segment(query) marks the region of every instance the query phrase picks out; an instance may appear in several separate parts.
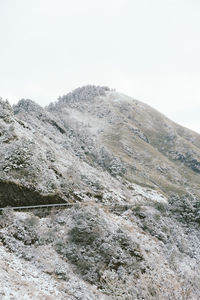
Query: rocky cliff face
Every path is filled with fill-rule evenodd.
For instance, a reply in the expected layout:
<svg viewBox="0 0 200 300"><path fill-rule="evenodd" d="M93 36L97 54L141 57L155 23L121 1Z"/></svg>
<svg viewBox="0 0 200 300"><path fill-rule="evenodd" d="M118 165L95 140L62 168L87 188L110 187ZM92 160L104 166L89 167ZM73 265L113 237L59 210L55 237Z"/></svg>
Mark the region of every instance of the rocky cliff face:
<svg viewBox="0 0 200 300"><path fill-rule="evenodd" d="M65 202L72 204L68 209L52 212L46 215L14 212L6 209L0 217L0 249L2 256L0 280L3 284L0 290L3 299L21 299L110 299L199 299L200 295L199 289L200 277L199 270L200 252L199 248L200 200L200 138L198 134L176 124L155 110L143 103L104 87L86 86L60 98L44 109L32 101L23 99L12 108L7 101L0 100L0 207ZM46 284L47 280L49 284L48 290Z"/></svg>

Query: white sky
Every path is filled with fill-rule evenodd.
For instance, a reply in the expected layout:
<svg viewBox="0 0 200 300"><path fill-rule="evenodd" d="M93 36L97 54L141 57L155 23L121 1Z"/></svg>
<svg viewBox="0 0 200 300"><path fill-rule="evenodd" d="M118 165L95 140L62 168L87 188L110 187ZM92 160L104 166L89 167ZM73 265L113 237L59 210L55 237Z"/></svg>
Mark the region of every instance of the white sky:
<svg viewBox="0 0 200 300"><path fill-rule="evenodd" d="M106 85L153 106L175 121L200 133L200 0L195 0L0 0L0 95L13 103L22 98L29 98L43 105L55 100L61 95L65 94L75 88L87 84Z"/></svg>

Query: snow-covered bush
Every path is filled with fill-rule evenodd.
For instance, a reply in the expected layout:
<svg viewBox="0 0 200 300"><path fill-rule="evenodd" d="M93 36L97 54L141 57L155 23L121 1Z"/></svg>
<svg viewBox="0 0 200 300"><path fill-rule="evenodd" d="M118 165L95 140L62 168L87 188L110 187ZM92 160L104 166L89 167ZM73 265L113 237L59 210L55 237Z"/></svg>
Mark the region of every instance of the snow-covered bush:
<svg viewBox="0 0 200 300"><path fill-rule="evenodd" d="M96 159L100 166L104 168L106 170L111 173L111 175L115 176L119 175L122 176L125 174L126 170L125 166L119 158L112 155L105 147L101 147L98 153L98 155Z"/></svg>
<svg viewBox="0 0 200 300"><path fill-rule="evenodd" d="M24 140L22 144L21 142L16 143L14 147L10 148L8 152L5 155L5 159L3 167L4 170L7 171L14 169L18 170L21 169L22 169L30 165L30 161L29 161L32 155L32 153L30 149L30 144L29 142Z"/></svg>
<svg viewBox="0 0 200 300"><path fill-rule="evenodd" d="M1 97L0 100L0 119L3 119L4 122L8 124L13 122L13 111L11 106L7 100L5 102Z"/></svg>
<svg viewBox="0 0 200 300"><path fill-rule="evenodd" d="M1 211L0 218L0 228L3 227L10 225L12 221L14 216L13 211L14 210L10 207L6 207Z"/></svg>
<svg viewBox="0 0 200 300"><path fill-rule="evenodd" d="M67 258L70 262L76 266L76 270L83 278L83 279L99 286L101 286L101 278L106 270L110 270L118 274L119 270L123 267L125 273L134 272L138 269L140 264L143 259L139 246L134 242L131 239L126 232L118 228L113 232L107 223L105 219L101 216L101 212L97 209L76 207L72 212L72 221L73 223L68 235L65 239L57 240L56 247L57 252Z"/></svg>
<svg viewBox="0 0 200 300"><path fill-rule="evenodd" d="M13 105L13 110L15 114L19 113L20 112L24 112L29 114L32 113L36 114L37 116L41 116L45 113L42 107L36 103L32 100L28 99L22 99L15 105Z"/></svg>
<svg viewBox="0 0 200 300"><path fill-rule="evenodd" d="M58 102L54 104L52 103L46 108L50 111L52 111L56 108L60 108L59 107L66 103L70 104L71 103L75 103L78 101L90 101L96 97L99 96L104 96L109 89L108 87L91 85L85 85L87 86L80 87L74 90L66 95L63 96L58 98Z"/></svg>

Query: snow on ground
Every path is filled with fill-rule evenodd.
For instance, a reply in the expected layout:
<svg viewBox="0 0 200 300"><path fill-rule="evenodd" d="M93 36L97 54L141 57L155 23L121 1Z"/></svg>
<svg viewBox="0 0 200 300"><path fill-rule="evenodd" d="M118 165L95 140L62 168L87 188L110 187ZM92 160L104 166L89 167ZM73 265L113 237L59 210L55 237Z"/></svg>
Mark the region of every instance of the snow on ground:
<svg viewBox="0 0 200 300"><path fill-rule="evenodd" d="M0 246L0 255L1 259L0 266L1 271L0 276L0 280L1 284L0 289L0 299L5 300L14 300L18 299L23 300L35 299L40 300L63 299L64 294L61 293L58 288L58 283L49 275L44 273L38 269L32 264L28 262L24 261L17 257L12 253L7 252L4 247ZM73 299L72 297L67 299Z"/></svg>

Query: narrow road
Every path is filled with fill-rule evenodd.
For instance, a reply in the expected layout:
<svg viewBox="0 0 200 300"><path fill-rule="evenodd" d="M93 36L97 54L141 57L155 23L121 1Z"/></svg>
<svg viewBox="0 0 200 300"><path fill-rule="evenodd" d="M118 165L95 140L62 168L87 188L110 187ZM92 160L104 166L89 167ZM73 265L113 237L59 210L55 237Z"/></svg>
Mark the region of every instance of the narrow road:
<svg viewBox="0 0 200 300"><path fill-rule="evenodd" d="M62 204L52 204L40 205L26 206L22 206L12 207L10 206L8 207L14 210L18 210L33 209L44 208L59 207L70 207L74 204L64 203L60 203ZM0 208L0 211L4 210L6 208L4 207L5 208Z"/></svg>

